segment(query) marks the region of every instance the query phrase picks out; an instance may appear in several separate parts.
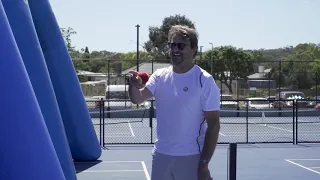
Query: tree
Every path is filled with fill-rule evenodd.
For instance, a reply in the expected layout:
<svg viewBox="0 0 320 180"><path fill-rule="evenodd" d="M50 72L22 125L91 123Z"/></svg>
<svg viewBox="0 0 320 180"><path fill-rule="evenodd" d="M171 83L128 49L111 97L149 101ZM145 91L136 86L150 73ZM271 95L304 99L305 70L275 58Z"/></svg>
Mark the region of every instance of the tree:
<svg viewBox="0 0 320 180"><path fill-rule="evenodd" d="M318 73L319 78L320 76L320 59L318 59L314 60L311 64L313 65L311 65L312 67L312 71Z"/></svg>
<svg viewBox="0 0 320 180"><path fill-rule="evenodd" d="M82 53L76 50L75 51L75 46L72 45L72 43L71 36L77 33L72 29L74 28L68 27L67 29L65 28L60 28L61 32L65 42L67 48L72 59L73 64L76 70L84 70L88 71L89 69L88 65L85 62L81 61L77 61L72 58L74 58L81 57Z"/></svg>
<svg viewBox="0 0 320 180"><path fill-rule="evenodd" d="M254 56L250 53L232 46L221 46L209 51L204 52L204 57L205 61L199 62L199 66L205 69L210 73L212 68L212 74L217 81L218 79L221 83L225 84L228 89L230 94L232 93L232 84L233 80L240 79L247 80L247 76L248 76L254 72L254 66L253 68L254 60Z"/></svg>
<svg viewBox="0 0 320 180"><path fill-rule="evenodd" d="M192 28L196 28L193 22L185 16L183 15L175 15L173 16L165 17L160 27L152 26L149 27L149 39L144 45L145 50L154 56L153 57L156 59L164 59L169 60L168 49L167 45L168 39L168 33L170 29L173 25L185 25Z"/></svg>
<svg viewBox="0 0 320 180"><path fill-rule="evenodd" d="M83 57L84 61L83 59L84 62L89 62L90 58L90 54L89 49L86 45L85 49L82 49L83 53Z"/></svg>
<svg viewBox="0 0 320 180"><path fill-rule="evenodd" d="M316 73L315 74L314 78L315 84L312 88L317 89L319 89L320 87L320 58L312 62L312 71ZM317 85L317 88L316 87Z"/></svg>
<svg viewBox="0 0 320 180"><path fill-rule="evenodd" d="M271 74L272 78L278 81L279 86L296 86L300 89L309 89L313 87L316 83L319 77L317 73L320 69L318 69L320 65L319 61L316 59L320 59L320 46L316 44L309 44L305 43L303 44L299 44L292 49L292 54L282 59L281 65L280 63L274 64Z"/></svg>
<svg viewBox="0 0 320 180"><path fill-rule="evenodd" d="M76 31L73 30L73 28L69 27L67 29L63 28L61 28L62 35L64 39L66 45L69 51L70 54L71 52L75 51L75 47L73 46L72 45L71 36L77 33L76 32Z"/></svg>

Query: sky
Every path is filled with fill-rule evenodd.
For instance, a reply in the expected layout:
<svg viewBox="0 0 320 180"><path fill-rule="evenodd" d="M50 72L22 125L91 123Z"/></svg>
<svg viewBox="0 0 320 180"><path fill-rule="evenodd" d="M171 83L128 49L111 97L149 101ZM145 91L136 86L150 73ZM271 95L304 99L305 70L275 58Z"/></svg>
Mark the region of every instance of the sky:
<svg viewBox="0 0 320 180"><path fill-rule="evenodd" d="M131 52L136 51L137 33L136 24L140 25L140 29L139 43L142 44L148 40L149 26L161 26L163 19L166 17L177 14L184 15L194 22L199 35L199 46L203 46L204 51L212 48L211 42L215 48L217 46L232 45L238 48L249 49L264 49L279 48L287 46L294 46L300 43L320 43L320 0L199 0L195 1L179 0L162 0L160 1L136 0L49 0L59 25L62 28L72 27L78 34L72 36L72 44L79 50L84 47L88 46L89 51L96 51L105 50L113 52Z"/></svg>

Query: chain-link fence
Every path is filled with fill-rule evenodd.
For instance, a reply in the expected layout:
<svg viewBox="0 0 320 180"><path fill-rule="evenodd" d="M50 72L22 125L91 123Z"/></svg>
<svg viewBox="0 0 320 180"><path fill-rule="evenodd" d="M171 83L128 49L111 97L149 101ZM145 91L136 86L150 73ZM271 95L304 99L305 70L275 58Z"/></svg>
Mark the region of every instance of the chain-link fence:
<svg viewBox="0 0 320 180"><path fill-rule="evenodd" d="M237 104L242 104L242 108L229 108L231 107L222 108L220 114L221 128L218 142L221 144L238 143L302 143L309 142L320 143L320 112L314 108L308 108L300 109L303 105L303 103L315 105L316 102L311 100L277 100L273 101L265 100L234 100L232 101L221 101L221 104L233 103ZM102 100L88 101L88 106L97 134L103 146L107 144L153 144L156 139L156 129L157 125L155 108L154 101L147 101L145 106L137 106L128 107L120 106L110 108L106 100ZM289 105L280 109L274 108L265 108L269 105L276 102Z"/></svg>
<svg viewBox="0 0 320 180"><path fill-rule="evenodd" d="M268 105L277 101L257 100L254 99L249 101L242 101L244 108L236 110L224 109L221 110L221 115L220 119L221 123L221 129L220 134L219 143L284 143L294 143L295 138L294 135L295 128L294 125L295 118L294 107L290 107L279 110L277 109L268 109Z"/></svg>
<svg viewBox="0 0 320 180"><path fill-rule="evenodd" d="M197 65L204 69L213 75L217 84L221 90L221 95L231 95L233 99L243 99L255 97L262 97L270 99L281 98L281 93L293 92L300 93L293 95L297 98L304 99L306 98L313 99L317 97L320 98L320 72L313 70L312 65L313 61L267 61L251 62L246 64L240 63L221 68L214 60L208 60L204 59L195 61ZM129 71L132 70L146 72L150 75L158 69L170 66L170 60L139 60L138 65L136 59L130 60L114 60L102 59L86 61L80 59L73 62L78 71L78 75L84 95L89 97L94 96L98 96L105 97L108 86L112 88L119 87L126 88L126 79ZM302 66L305 68L297 68Z"/></svg>
<svg viewBox="0 0 320 180"><path fill-rule="evenodd" d="M296 116L295 114L296 119L295 123L296 129L296 139L297 143L320 143L320 110L314 109L316 108L309 109L303 108L305 107L301 104L308 104L315 107L320 105L320 104L319 100L318 102L314 100L297 100L296 102L295 109Z"/></svg>
<svg viewBox="0 0 320 180"><path fill-rule="evenodd" d="M319 142L319 134L315 129L319 128L319 112L315 111L314 106L320 102L320 73L312 68L312 61L261 61L244 64L240 61L234 64L223 67L212 59L195 60L195 63L213 75L217 84L221 90L221 118L222 128L219 139L219 143L266 143L270 142L287 143ZM83 92L87 99L90 112L103 145L124 143L153 144L156 138L156 117L151 100L138 105L131 102L128 95L128 87L126 79L130 70L146 72L150 75L158 69L170 66L170 60L126 60L90 59L90 61L80 59L73 61L76 68Z"/></svg>

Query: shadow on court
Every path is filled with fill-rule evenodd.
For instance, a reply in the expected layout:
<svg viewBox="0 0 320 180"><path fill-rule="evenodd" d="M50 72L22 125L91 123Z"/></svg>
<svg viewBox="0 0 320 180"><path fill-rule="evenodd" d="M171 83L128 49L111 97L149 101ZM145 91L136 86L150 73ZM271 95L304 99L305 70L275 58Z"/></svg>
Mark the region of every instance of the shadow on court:
<svg viewBox="0 0 320 180"><path fill-rule="evenodd" d="M104 161L101 160L96 160L98 161L88 162L77 162L75 161L74 163L76 171L77 174L87 170L97 165L102 162Z"/></svg>

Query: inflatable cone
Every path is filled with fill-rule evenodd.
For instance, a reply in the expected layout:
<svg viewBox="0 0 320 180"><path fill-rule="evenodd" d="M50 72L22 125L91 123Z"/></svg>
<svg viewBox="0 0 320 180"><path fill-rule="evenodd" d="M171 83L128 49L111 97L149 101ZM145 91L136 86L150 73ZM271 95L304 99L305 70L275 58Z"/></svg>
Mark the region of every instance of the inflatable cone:
<svg viewBox="0 0 320 180"><path fill-rule="evenodd" d="M43 116L60 163L66 179L69 180L76 180L76 174L71 154L70 148L68 143L59 109L56 99L51 81L38 39L33 23L28 4L22 0L2 0L3 6L8 19L9 23L17 44L26 69L34 91Z"/></svg>
<svg viewBox="0 0 320 180"><path fill-rule="evenodd" d="M101 147L95 131L93 125L78 78L68 51L63 38L62 34L48 0L28 0L29 5L36 30L42 49L46 62L57 100L70 146L73 159L77 161L93 161L98 159L101 155Z"/></svg>
<svg viewBox="0 0 320 180"><path fill-rule="evenodd" d="M51 140L30 82L25 68L17 46L10 27L1 0L0 3L0 73L1 77L7 77L1 79L0 97L0 146L0 180L65 180L65 178Z"/></svg>

